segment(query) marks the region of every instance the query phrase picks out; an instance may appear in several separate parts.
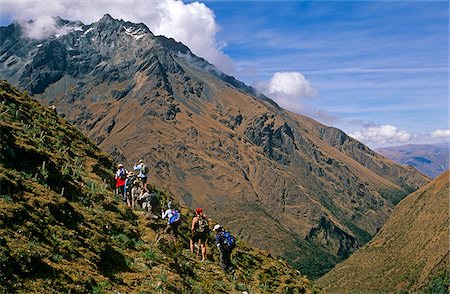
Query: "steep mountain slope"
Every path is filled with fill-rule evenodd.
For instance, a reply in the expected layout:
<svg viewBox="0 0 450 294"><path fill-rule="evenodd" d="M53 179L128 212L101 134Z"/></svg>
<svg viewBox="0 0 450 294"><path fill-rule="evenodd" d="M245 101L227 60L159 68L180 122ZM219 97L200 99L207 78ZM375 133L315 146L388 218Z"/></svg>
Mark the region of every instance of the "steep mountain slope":
<svg viewBox="0 0 450 294"><path fill-rule="evenodd" d="M24 39L15 23L0 30L0 76L36 93L42 93L42 102L53 105L71 121L78 125L104 150L129 167L141 157L152 167L150 181L170 191L182 203L192 208L200 204L215 218L230 225L245 240L277 255L282 255L308 275L317 277L370 239L386 220L395 204L408 194L427 182L427 178L412 168L401 167L345 135L342 131L324 126L309 118L291 113L280 108L271 100L231 77L220 72L204 60L193 55L186 46L161 36L155 36L143 25L116 20L107 15L91 26L59 20L72 32L40 41Z"/></svg>
<svg viewBox="0 0 450 294"><path fill-rule="evenodd" d="M449 143L441 143L439 144L431 144L417 145L413 144L390 147L380 148L376 150L378 152L400 164L412 166L419 170L423 173L432 178L435 178L443 172L449 169L450 155L450 147Z"/></svg>
<svg viewBox="0 0 450 294"><path fill-rule="evenodd" d="M425 292L430 293L448 293L449 282L448 275L449 260L448 215L450 188L450 172L447 171L425 186L408 196L400 202L389 219L378 234L366 245L318 280L318 284L324 287L327 293L397 293L401 291Z"/></svg>
<svg viewBox="0 0 450 294"><path fill-rule="evenodd" d="M202 263L188 252L188 221L181 225L181 242L175 244L163 236L160 242L154 242L165 226L165 221L149 220L139 213L133 212L113 198L110 181L113 177L111 158L100 150L86 137L51 110L43 107L27 96L10 87L6 82L0 80L0 137L1 155L0 168L0 293L222 293L263 292L314 293L311 283L285 262L273 258L266 252L254 249L240 242L233 259L236 269L235 277L225 276L218 264L218 254L209 253L209 261ZM170 199L160 192L161 201L165 204ZM209 248L213 249L213 237L210 235ZM188 216L189 210L182 208L183 215Z"/></svg>

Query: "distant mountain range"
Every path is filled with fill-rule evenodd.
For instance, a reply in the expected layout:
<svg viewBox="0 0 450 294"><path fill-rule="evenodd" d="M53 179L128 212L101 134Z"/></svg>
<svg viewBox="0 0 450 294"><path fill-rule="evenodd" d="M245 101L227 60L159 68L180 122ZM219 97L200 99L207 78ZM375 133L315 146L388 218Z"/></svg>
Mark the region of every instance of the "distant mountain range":
<svg viewBox="0 0 450 294"><path fill-rule="evenodd" d="M413 168L399 165L378 154L338 129L325 126L310 118L292 113L281 108L273 101L196 56L184 45L163 36L154 36L146 26L115 19L106 14L101 20L90 25L58 19L59 25L66 28L67 34L37 41L24 38L20 26L15 23L0 29L0 77L37 95L43 104L56 106L58 112L80 128L105 151L128 167L142 157L151 168L150 182L162 187L184 205L192 208L203 206L208 214L238 233L239 237L278 256L282 256L310 277L320 276L369 240L386 221L395 205L408 194L428 182L428 178Z"/></svg>
<svg viewBox="0 0 450 294"><path fill-rule="evenodd" d="M382 148L376 149L376 151L400 164L412 166L431 178L434 178L441 174L445 171L449 169L450 153L450 143L441 143L437 144L423 144L421 145L413 144Z"/></svg>
<svg viewBox="0 0 450 294"><path fill-rule="evenodd" d="M398 204L387 222L373 240L357 251L348 259L339 264L330 272L318 280L318 284L323 287L326 293L448 293L449 285L449 251L448 214L450 187L450 174L448 170L426 186L408 196Z"/></svg>

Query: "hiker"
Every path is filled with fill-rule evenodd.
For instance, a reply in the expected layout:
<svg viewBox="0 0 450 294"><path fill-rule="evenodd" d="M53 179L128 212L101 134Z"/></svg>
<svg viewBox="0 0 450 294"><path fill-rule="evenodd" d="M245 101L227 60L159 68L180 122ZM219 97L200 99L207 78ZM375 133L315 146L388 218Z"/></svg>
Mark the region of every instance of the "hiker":
<svg viewBox="0 0 450 294"><path fill-rule="evenodd" d="M134 180L133 185L133 186L131 189L131 208L134 209L136 204L139 197L142 193L143 188L141 187L140 182L139 180Z"/></svg>
<svg viewBox="0 0 450 294"><path fill-rule="evenodd" d="M219 250L220 254L220 264L225 273L229 272L234 273L233 267L231 263L231 254L236 245L234 237L221 226L217 223L212 230L216 232L216 245Z"/></svg>
<svg viewBox="0 0 450 294"><path fill-rule="evenodd" d="M144 164L144 163L143 159L140 159L138 163L134 165L134 169L135 171L139 171L138 177L141 181L144 186L147 182L149 170L148 166Z"/></svg>
<svg viewBox="0 0 450 294"><path fill-rule="evenodd" d="M162 211L161 209L162 217L160 218L165 219L167 216L168 220L167 225L164 231L164 234L167 234L170 230L172 231L176 242L178 239L178 226L180 225L181 221L181 215L179 211L173 208L172 201L169 201L168 206L168 208L165 212L162 208Z"/></svg>
<svg viewBox="0 0 450 294"><path fill-rule="evenodd" d="M118 166L118 168L115 175L116 185L116 190L118 194L116 195L119 195L124 202L125 200L125 183L127 175L127 171L123 166L123 164L119 163Z"/></svg>
<svg viewBox="0 0 450 294"><path fill-rule="evenodd" d="M138 197L137 202L142 208L144 210L148 212L148 217L150 217L157 220L158 216L154 213L157 213L157 209L159 206L159 200L157 195L154 191L150 193L148 189L147 189L145 185L141 192L141 195Z"/></svg>
<svg viewBox="0 0 450 294"><path fill-rule="evenodd" d="M124 194L126 198L126 202L128 207L132 207L131 202L132 197L131 192L133 185L133 184L136 179L136 178L133 172L128 172L127 175L127 177L125 181Z"/></svg>
<svg viewBox="0 0 450 294"><path fill-rule="evenodd" d="M209 231L209 226L208 221L204 212L202 208L197 208L195 212L196 214L192 220L191 231L190 249L193 254L194 252L194 244L196 244L200 241L201 250L202 256L202 262L206 261L206 241Z"/></svg>

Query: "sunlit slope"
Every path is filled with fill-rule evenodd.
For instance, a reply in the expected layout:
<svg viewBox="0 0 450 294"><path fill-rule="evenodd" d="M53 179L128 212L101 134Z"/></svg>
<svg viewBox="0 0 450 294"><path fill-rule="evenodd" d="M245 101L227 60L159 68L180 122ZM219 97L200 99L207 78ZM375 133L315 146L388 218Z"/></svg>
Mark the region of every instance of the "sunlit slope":
<svg viewBox="0 0 450 294"><path fill-rule="evenodd" d="M339 264L327 274L318 280L318 284L326 289L326 293L396 293L403 290L433 293L446 293L448 286L449 247L448 225L450 173L447 171L419 190L409 195L399 203L386 223L373 240L357 251L345 261Z"/></svg>

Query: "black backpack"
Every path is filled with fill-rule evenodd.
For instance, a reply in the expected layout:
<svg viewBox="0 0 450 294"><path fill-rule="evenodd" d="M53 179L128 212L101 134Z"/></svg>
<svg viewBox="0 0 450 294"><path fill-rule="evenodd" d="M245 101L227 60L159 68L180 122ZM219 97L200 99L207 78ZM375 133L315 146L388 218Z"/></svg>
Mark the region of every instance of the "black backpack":
<svg viewBox="0 0 450 294"><path fill-rule="evenodd" d="M122 169L119 174L119 178L122 180L126 180L127 178L127 173L125 169Z"/></svg>
<svg viewBox="0 0 450 294"><path fill-rule="evenodd" d="M203 217L198 217L198 221L197 225L196 232L202 233L210 231L209 230L209 224L207 219Z"/></svg>
<svg viewBox="0 0 450 294"><path fill-rule="evenodd" d="M133 184L136 179L136 177L134 176L129 177L126 181L126 188L127 190L131 190L131 189L133 186Z"/></svg>
<svg viewBox="0 0 450 294"><path fill-rule="evenodd" d="M147 165L143 165L141 171L143 174L148 174L149 170L149 169Z"/></svg>

